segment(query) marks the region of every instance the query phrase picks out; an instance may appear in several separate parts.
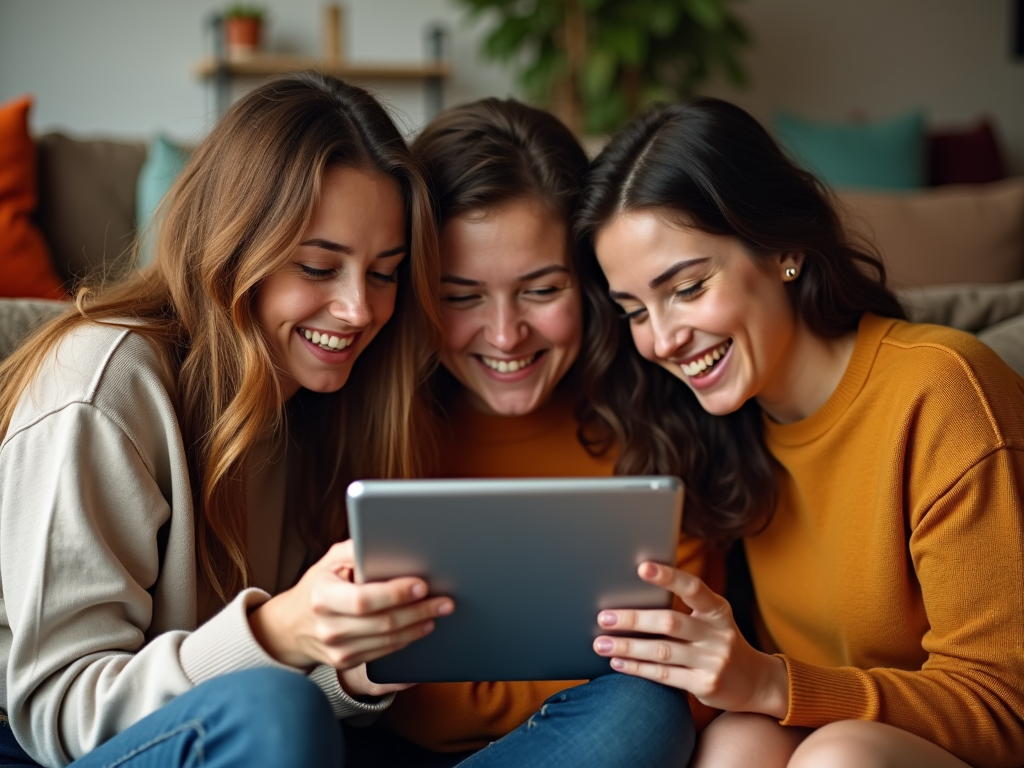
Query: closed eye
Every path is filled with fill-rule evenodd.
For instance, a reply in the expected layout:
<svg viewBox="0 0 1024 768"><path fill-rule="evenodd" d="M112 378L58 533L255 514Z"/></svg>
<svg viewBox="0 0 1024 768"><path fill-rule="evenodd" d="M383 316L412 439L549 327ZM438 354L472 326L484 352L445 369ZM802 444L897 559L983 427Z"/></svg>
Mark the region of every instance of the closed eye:
<svg viewBox="0 0 1024 768"><path fill-rule="evenodd" d="M383 283L390 284L397 283L398 280L397 273L390 273L390 274L378 272L370 272L369 276Z"/></svg>
<svg viewBox="0 0 1024 768"><path fill-rule="evenodd" d="M297 265L300 267L305 277L315 280L321 280L330 277L335 273L335 269L319 269L303 264Z"/></svg>
<svg viewBox="0 0 1024 768"><path fill-rule="evenodd" d="M700 280L691 286L676 291L676 297L686 300L686 299L693 298L703 290L705 281L704 280Z"/></svg>
<svg viewBox="0 0 1024 768"><path fill-rule="evenodd" d="M442 301L446 303L453 304L466 303L477 300L481 297L477 294L470 294L468 295L457 295L443 296Z"/></svg>

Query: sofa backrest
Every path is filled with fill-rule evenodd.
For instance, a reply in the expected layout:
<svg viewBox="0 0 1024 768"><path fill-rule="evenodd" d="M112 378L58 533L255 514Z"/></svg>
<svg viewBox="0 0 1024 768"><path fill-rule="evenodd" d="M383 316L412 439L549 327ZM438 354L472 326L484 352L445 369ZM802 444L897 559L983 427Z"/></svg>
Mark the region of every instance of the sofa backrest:
<svg viewBox="0 0 1024 768"><path fill-rule="evenodd" d="M132 243L136 227L136 188L139 172L146 155L146 144L139 142L73 139L57 132L37 138L39 185L39 207L36 218L50 247L54 265L60 277L65 280L101 271L111 276L124 266L123 256Z"/></svg>

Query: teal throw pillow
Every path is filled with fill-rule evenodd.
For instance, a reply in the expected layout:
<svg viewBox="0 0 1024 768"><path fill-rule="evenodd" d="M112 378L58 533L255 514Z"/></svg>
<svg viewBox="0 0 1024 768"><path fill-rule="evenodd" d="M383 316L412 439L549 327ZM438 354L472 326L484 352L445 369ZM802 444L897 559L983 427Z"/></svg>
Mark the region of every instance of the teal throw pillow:
<svg viewBox="0 0 1024 768"><path fill-rule="evenodd" d="M158 135L149 146L146 157L139 174L136 191L136 214L138 231L143 238L142 247L139 254L138 266L144 266L152 261L154 250L153 246L155 233L148 228L159 205L188 160L188 152L162 135Z"/></svg>
<svg viewBox="0 0 1024 768"><path fill-rule="evenodd" d="M775 121L775 132L779 141L795 160L833 187L888 189L915 189L926 185L926 133L924 112L915 112L899 118L869 123L828 123L809 121L787 113L778 114Z"/></svg>

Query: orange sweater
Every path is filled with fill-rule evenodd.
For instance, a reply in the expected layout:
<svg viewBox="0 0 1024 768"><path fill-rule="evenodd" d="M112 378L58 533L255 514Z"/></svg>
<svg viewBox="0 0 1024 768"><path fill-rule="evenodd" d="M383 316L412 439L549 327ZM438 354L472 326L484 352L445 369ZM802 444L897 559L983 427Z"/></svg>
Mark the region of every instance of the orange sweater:
<svg viewBox="0 0 1024 768"><path fill-rule="evenodd" d="M533 413L519 417L488 416L475 411L460 400L450 408L451 431L440 444L443 464L439 476L448 477L610 476L614 471L615 453L595 458L588 454L577 440L572 398L565 393L557 393L550 402ZM430 750L448 752L479 749L523 724L550 695L584 681L538 681L534 682L502 682L421 684L399 694L383 718L389 727L406 738ZM678 566L703 576L704 556L699 542L682 537L677 553Z"/></svg>
<svg viewBox="0 0 1024 768"><path fill-rule="evenodd" d="M860 325L853 357L835 393L817 413L797 423L781 425L765 420L767 446L783 467L780 504L767 530L745 542L763 621L789 670L790 705L782 724L815 727L843 719L875 720L897 726L934 742L977 768L1022 765L1024 756L1024 383L990 349L963 332L865 315Z"/></svg>

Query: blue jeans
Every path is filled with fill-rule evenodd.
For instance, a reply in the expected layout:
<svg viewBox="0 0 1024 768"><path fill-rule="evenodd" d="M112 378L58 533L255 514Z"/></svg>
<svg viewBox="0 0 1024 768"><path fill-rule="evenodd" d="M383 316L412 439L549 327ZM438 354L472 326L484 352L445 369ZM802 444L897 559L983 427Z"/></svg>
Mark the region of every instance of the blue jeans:
<svg viewBox="0 0 1024 768"><path fill-rule="evenodd" d="M551 696L530 720L498 741L470 755L431 752L404 740L379 725L364 729L345 728L348 761L345 768L453 768L532 768L585 766L589 768L682 768L687 765L695 744L695 734L686 695L682 692L625 675L610 674Z"/></svg>
<svg viewBox="0 0 1024 768"><path fill-rule="evenodd" d="M256 669L232 673L213 679L176 698L72 764L72 768L223 768L239 766L298 766L339 768L342 764L343 743L340 730L324 694L303 675L278 669ZM35 766L26 754L18 761L12 751L13 736L8 732L3 740L2 766Z"/></svg>
<svg viewBox="0 0 1024 768"><path fill-rule="evenodd" d="M591 768L686 768L695 744L695 731L685 692L626 675L613 673L555 694L523 725L460 763L458 768L508 768L526 766L533 768L570 768L577 766Z"/></svg>

